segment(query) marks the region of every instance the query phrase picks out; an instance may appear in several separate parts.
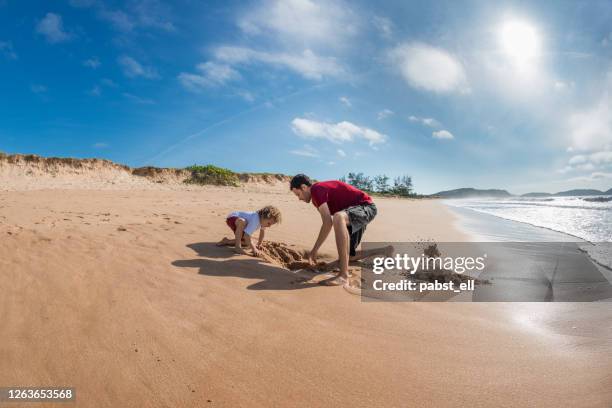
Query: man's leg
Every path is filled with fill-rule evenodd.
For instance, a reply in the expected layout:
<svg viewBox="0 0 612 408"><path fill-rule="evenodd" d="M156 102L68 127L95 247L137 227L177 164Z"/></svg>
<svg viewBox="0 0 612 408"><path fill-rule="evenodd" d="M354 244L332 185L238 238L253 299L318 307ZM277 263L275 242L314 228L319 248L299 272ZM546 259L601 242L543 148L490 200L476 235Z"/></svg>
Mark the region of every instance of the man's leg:
<svg viewBox="0 0 612 408"><path fill-rule="evenodd" d="M389 246L379 248L375 248L367 250L362 250L356 251L356 255L350 257L350 261L357 261L374 256L383 256L390 257L394 255L394 247L391 245L387 245Z"/></svg>
<svg viewBox="0 0 612 408"><path fill-rule="evenodd" d="M326 282L326 284L333 285L342 285L348 281L349 244L348 221L348 214L344 211L339 211L333 215L333 225L336 243L339 259L339 265L340 273L336 278Z"/></svg>

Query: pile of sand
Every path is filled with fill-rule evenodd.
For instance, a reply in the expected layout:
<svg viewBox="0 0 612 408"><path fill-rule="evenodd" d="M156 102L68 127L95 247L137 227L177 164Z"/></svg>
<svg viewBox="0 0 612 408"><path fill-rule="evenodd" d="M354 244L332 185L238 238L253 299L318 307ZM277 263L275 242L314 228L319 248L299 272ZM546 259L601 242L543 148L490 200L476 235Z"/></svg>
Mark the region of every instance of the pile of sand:
<svg viewBox="0 0 612 408"><path fill-rule="evenodd" d="M489 280L481 280L465 274L459 274L451 270L443 269L419 269L413 274L407 271L400 274L413 281L434 282L448 283L452 281L456 286L463 282L467 282L473 280L475 284L489 284Z"/></svg>
<svg viewBox="0 0 612 408"><path fill-rule="evenodd" d="M440 269L435 268L431 269L420 269L413 273L409 271L403 272L400 274L413 281L436 282L442 282L447 283L452 282L456 285L473 280L475 284L489 284L489 280L481 280L465 274L460 274L448 269ZM423 254L428 258L440 258L442 255L436 243L422 242L418 245L421 246Z"/></svg>
<svg viewBox="0 0 612 408"><path fill-rule="evenodd" d="M290 270L301 270L303 269L315 271L326 271L331 270L326 262L320 262L314 265L309 262L307 252L303 250L299 251L293 248L295 246L289 246L283 243L270 241L263 241L260 256L270 263L278 265Z"/></svg>

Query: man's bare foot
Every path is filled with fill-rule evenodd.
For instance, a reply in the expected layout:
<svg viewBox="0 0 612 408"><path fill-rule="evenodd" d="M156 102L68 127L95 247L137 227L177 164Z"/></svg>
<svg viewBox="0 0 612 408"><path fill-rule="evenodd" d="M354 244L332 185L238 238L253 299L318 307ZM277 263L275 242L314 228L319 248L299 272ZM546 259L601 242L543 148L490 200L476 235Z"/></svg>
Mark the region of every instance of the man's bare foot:
<svg viewBox="0 0 612 408"><path fill-rule="evenodd" d="M321 281L320 284L324 286L339 286L344 285L348 283L348 279L342 275L338 275L337 277Z"/></svg>

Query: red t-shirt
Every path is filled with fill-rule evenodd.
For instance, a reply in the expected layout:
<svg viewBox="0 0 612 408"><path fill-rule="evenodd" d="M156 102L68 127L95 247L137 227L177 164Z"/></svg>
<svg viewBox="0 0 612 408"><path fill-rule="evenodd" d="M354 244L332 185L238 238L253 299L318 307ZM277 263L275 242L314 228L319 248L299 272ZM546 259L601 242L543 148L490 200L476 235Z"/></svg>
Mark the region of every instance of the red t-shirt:
<svg viewBox="0 0 612 408"><path fill-rule="evenodd" d="M318 208L322 204L327 203L330 211L332 215L339 211L344 210L352 206L368 203L372 203L371 197L362 191L346 183L339 181L334 180L314 183L311 187L311 199L314 206Z"/></svg>

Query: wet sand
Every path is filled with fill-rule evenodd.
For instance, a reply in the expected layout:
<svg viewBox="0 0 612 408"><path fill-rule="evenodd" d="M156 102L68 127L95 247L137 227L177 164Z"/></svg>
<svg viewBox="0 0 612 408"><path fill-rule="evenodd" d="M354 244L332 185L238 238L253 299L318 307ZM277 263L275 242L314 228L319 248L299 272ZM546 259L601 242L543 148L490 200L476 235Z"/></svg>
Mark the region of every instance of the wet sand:
<svg viewBox="0 0 612 408"><path fill-rule="evenodd" d="M269 230L267 238L309 249L316 237L321 219L313 207L300 202L286 190L256 192L227 188L206 188L186 190L53 190L0 192L0 294L0 385L63 385L76 387L78 407L251 406L288 406L559 407L609 407L612 403L610 308L608 304L481 303L366 303L342 289L303 284L289 270L214 245L220 238L231 235L223 219L230 210L254 210L266 204L276 204L283 213L284 223ZM468 237L454 226L454 215L438 202L377 199L379 214L364 236L367 241L462 241ZM330 258L335 251L332 235L321 251Z"/></svg>

